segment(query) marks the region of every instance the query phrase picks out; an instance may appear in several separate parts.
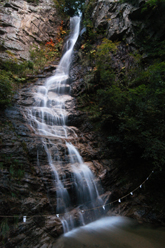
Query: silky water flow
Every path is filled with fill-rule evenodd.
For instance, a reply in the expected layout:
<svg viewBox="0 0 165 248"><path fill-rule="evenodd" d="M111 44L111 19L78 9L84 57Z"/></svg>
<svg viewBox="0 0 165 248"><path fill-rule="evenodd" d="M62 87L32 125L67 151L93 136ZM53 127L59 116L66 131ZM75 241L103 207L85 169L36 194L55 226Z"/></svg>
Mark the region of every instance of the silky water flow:
<svg viewBox="0 0 165 248"><path fill-rule="evenodd" d="M59 217L62 223L64 232L65 233L73 229L77 225L71 211L76 208L77 221L78 225L83 225L98 218L104 211L105 207L103 206L103 202L99 194L98 185L96 184L94 176L91 170L85 164L77 149L69 140L72 136L72 139L77 136L74 128L66 126L67 112L65 105L66 101L70 100L71 96L69 94L70 90L69 79L69 72L74 46L78 38L80 29L80 17L75 16L70 19L70 36L65 45L66 51L62 57L60 62L53 76L47 78L43 86L38 86L34 96L35 100L35 105L28 109L28 117L31 127L36 134L40 136L47 155L48 162L54 174L54 181L56 189L56 199L57 203L56 210L56 216ZM67 189L64 184L64 177L60 173L65 171L64 168L67 163L70 167L72 177L70 179L75 188L74 193L76 196L76 202L74 202L74 207ZM65 156L61 157L61 153L59 151L59 145L65 147ZM64 157L69 158L65 161Z"/></svg>

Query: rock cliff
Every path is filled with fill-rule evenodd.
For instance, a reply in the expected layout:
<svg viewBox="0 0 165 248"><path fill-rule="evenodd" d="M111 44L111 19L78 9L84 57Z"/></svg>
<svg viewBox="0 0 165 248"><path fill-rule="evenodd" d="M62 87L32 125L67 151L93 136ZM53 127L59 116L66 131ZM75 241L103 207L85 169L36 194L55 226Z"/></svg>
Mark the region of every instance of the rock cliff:
<svg viewBox="0 0 165 248"><path fill-rule="evenodd" d="M135 2L127 1L118 1L111 0L103 1L87 1L87 4L92 5L91 12L91 17L90 17L93 22L95 30L104 30L104 36L114 41L124 41L125 43L137 47L137 31L142 31L143 28L150 38L164 39L164 30L165 32L164 26L159 27L159 22L163 24L164 18L163 12L162 14L160 10L151 11L151 9L146 12L144 6L147 1L143 0L133 1ZM157 24L153 19L158 17L156 16L159 15L159 21Z"/></svg>
<svg viewBox="0 0 165 248"><path fill-rule="evenodd" d="M34 3L21 0L17 1L12 0L10 1L0 1L1 8L0 13L0 32L1 36L0 41L0 59L4 60L13 58L21 60L29 60L29 51L32 46L41 44L47 42L51 39L53 40L56 38L58 31L57 27L60 25L61 17L57 13L53 1L49 0L42 0L35 3L35 0Z"/></svg>

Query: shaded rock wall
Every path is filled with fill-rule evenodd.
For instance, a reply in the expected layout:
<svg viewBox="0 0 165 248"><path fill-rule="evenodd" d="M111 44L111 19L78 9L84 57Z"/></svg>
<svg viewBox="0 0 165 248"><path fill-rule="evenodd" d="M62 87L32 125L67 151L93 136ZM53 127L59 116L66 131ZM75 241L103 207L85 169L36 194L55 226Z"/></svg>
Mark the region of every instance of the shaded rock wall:
<svg viewBox="0 0 165 248"><path fill-rule="evenodd" d="M136 10L138 9L127 3L125 3L121 4L120 2L111 0L109 1L98 1L95 8L94 9L92 14L92 18L94 21L94 27L99 29L103 27L106 31L106 37L112 40L122 40L124 36L126 40L126 42L130 44L134 42L134 26L138 25L138 21L132 21L130 18L130 14L131 14Z"/></svg>
<svg viewBox="0 0 165 248"><path fill-rule="evenodd" d="M143 0L136 1L136 4L126 3L121 3L121 1L107 0L101 1L103 0L93 1L93 8L91 18L94 24L95 29L102 29L102 27L105 32L105 36L109 39L114 41L118 40L119 41L124 41L127 45L137 46L137 37L136 35L138 31L145 30L146 34L151 38L163 39L164 37L165 27L161 25L161 30L159 25L163 23L165 19L162 11L157 9L157 6L155 6L155 12L150 9L143 11L144 6L147 1ZM154 22L159 16L159 21ZM87 1L87 3L91 1Z"/></svg>
<svg viewBox="0 0 165 248"><path fill-rule="evenodd" d="M15 58L23 60L29 60L29 50L32 45L36 44L44 43L50 40L51 37L54 41L58 31L57 29L61 19L57 13L52 0L39 0L38 4L28 3L27 1L19 0L17 1L11 0L9 1L0 1L1 8L0 11L0 36L1 34L0 43L0 59L8 59Z"/></svg>

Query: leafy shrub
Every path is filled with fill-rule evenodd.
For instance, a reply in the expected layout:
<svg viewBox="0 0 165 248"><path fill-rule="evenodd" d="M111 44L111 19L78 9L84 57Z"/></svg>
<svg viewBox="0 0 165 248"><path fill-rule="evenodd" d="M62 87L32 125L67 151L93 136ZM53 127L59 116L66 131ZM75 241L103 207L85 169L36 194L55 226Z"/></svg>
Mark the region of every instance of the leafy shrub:
<svg viewBox="0 0 165 248"><path fill-rule="evenodd" d="M108 86L103 89L98 89L94 99L90 97L90 101L95 101L95 111L91 112L92 121L97 122L102 131L108 136L109 143L112 147L116 147L117 155L120 150L120 156L132 161L138 154L139 158L144 160L152 166L158 166L159 168L163 168L165 161L165 128L164 124L165 114L165 61L149 66L146 71L142 71L140 75L131 82L130 81L131 89L126 85L125 87L119 83L110 81Z"/></svg>
<svg viewBox="0 0 165 248"><path fill-rule="evenodd" d="M3 218L0 225L0 237L1 235L3 239L7 237L9 233L10 228L9 230L8 219L7 218Z"/></svg>
<svg viewBox="0 0 165 248"><path fill-rule="evenodd" d="M17 88L19 83L22 82L24 82L26 80L25 76L25 72L27 68L32 68L33 66L32 62L28 61L18 64L18 63L11 61L13 60L9 60L7 61L0 61L0 105L4 107L10 103L12 99L12 97L14 93L15 88Z"/></svg>
<svg viewBox="0 0 165 248"><path fill-rule="evenodd" d="M7 168L9 172L11 178L17 179L20 180L24 175L24 170L23 165L20 161L16 159L11 156L6 157L8 156L3 155L3 159L4 161L5 162L1 163L1 169L3 169L5 164L5 169Z"/></svg>
<svg viewBox="0 0 165 248"><path fill-rule="evenodd" d="M13 60L9 60L5 61L0 61L0 64L1 74L3 70L3 73L10 73L10 77L11 76L15 74L20 77L21 77L25 76L26 70L29 69L33 69L33 62L31 61L25 61L21 63L14 62Z"/></svg>
<svg viewBox="0 0 165 248"><path fill-rule="evenodd" d="M165 163L165 129L164 124L165 114L165 71L164 52L163 47L164 41L152 41L156 44L154 49L149 46L144 47L148 53L148 62L151 57L153 65L147 66L145 63L145 71L142 57L139 53L135 54L133 66L129 71L121 70L119 74L113 69L113 65L111 57L116 54L117 45L107 39L103 39L101 44L96 47L95 45L90 46L86 43L81 46L83 52L89 54L84 57L90 61L91 70L87 72L84 78L86 85L85 90L79 100L82 107L88 114L95 127L106 135L109 147L113 150L113 155L122 158L124 162L132 163L135 159L149 168L156 166L162 169Z"/></svg>
<svg viewBox="0 0 165 248"><path fill-rule="evenodd" d="M164 4L165 2L165 0L150 0L146 1L142 10L143 11L147 10L148 9L154 9L158 7L158 5Z"/></svg>
<svg viewBox="0 0 165 248"><path fill-rule="evenodd" d="M4 106L10 103L13 93L12 90L12 85L13 81L12 81L10 73L4 73L4 71L0 71L0 103L1 107L3 104Z"/></svg>
<svg viewBox="0 0 165 248"><path fill-rule="evenodd" d="M99 79L101 83L105 83L104 84L108 83L114 79L114 75L111 63L111 52L115 52L117 48L115 44L111 41L105 38L104 38L101 44L97 47L96 58L96 65L97 71L96 75L97 79Z"/></svg>

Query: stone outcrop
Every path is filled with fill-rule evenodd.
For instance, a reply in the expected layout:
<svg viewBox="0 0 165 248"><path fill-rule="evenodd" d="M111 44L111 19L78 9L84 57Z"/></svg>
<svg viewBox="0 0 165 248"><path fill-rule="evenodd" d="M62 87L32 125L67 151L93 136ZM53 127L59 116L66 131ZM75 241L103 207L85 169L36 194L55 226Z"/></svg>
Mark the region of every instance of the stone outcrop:
<svg viewBox="0 0 165 248"><path fill-rule="evenodd" d="M51 39L53 40L56 38L58 31L58 27L60 24L61 19L57 13L52 0L39 0L37 4L32 3L22 0L15 1L13 0L8 1L0 1L1 8L0 11L0 36L1 34L0 43L0 59L4 60L13 58L21 60L29 60L29 50L34 44L39 46L42 42L43 44Z"/></svg>
<svg viewBox="0 0 165 248"><path fill-rule="evenodd" d="M124 38L122 37L126 37L126 42L130 44L133 43L134 39L134 26L138 25L137 21L133 22L130 18L130 13L138 9L127 3L122 4L117 1L109 0L111 1L98 1L96 6L93 11L92 15L92 19L95 20L94 26L99 29L103 28L107 32L106 34L107 38L111 39L112 40L120 40Z"/></svg>
<svg viewBox="0 0 165 248"><path fill-rule="evenodd" d="M155 25L154 18L157 18L158 13L156 12L151 14L151 11L144 11L142 10L146 1L142 0L136 1L136 6L128 3L121 3L120 1L108 0L103 1L99 0L94 2L91 18L93 21L95 29L106 31L105 35L109 39L115 41L119 41L124 40L126 44L131 45L136 47L137 43L136 36L137 30L145 30L146 34L150 37L163 38L165 29L164 27L161 27L161 31L156 23ZM165 20L164 16L160 13L159 17L161 21Z"/></svg>

